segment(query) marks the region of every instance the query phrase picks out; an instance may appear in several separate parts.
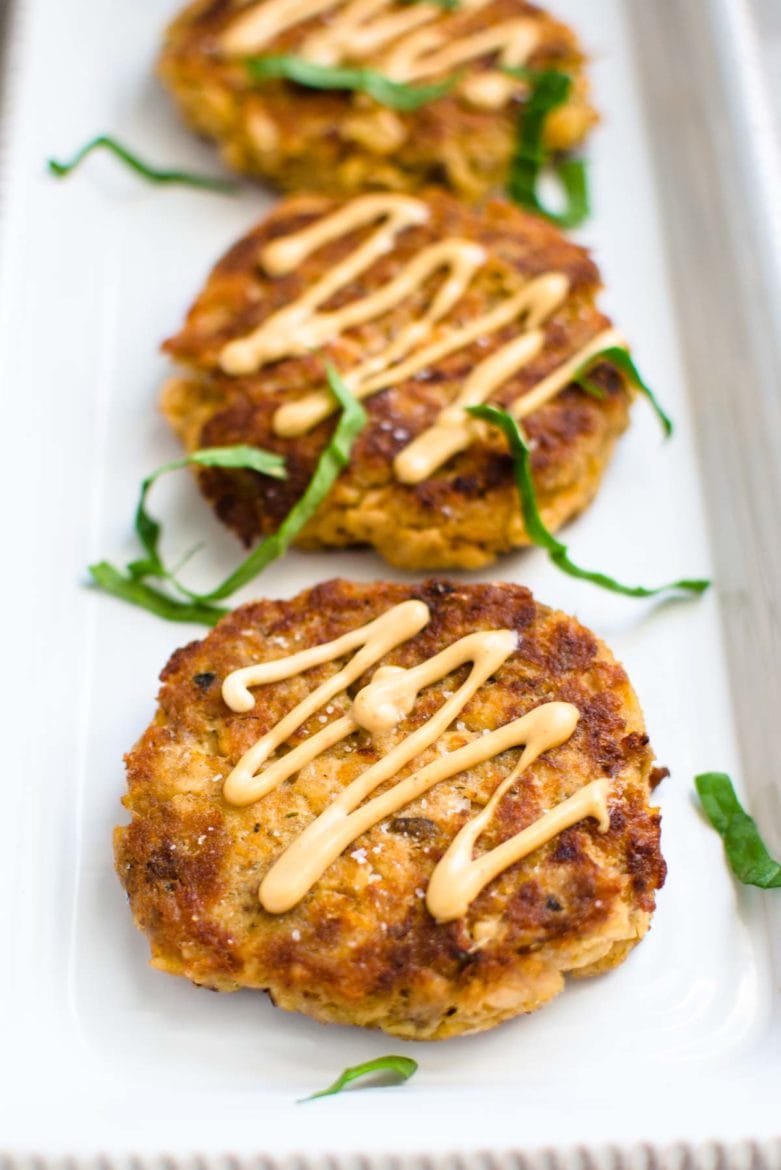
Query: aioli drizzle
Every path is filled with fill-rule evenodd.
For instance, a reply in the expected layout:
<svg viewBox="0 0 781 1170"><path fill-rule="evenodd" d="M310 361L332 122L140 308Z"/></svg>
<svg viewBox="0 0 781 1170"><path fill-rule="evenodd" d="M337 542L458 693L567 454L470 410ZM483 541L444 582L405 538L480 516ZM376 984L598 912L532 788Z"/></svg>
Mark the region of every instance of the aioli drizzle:
<svg viewBox="0 0 781 1170"><path fill-rule="evenodd" d="M581 819L594 816L603 832L609 827L606 779L592 782L504 843L474 859L473 849L506 792L542 753L568 740L580 718L576 706L548 701L515 720L418 769L376 797L371 795L438 740L473 696L517 649L517 634L507 629L471 633L412 668L382 666L355 698L348 712L264 768L267 761L307 720L391 650L415 636L427 624L430 614L424 602L411 600L399 604L371 622L339 638L283 658L244 668L228 675L223 684L223 698L232 711L247 712L255 705L249 687L275 682L356 651L346 665L304 699L246 753L224 782L223 794L230 803L241 806L255 802L340 741L361 728L373 735L393 728L411 712L421 690L466 664L472 663L466 680L425 723L418 727L357 778L287 847L265 876L258 891L261 903L270 913L284 913L300 901L338 856L368 829L418 798L438 783L523 744L521 758L479 814L465 824L433 871L425 901L431 914L440 923L463 916L478 893L502 871Z"/></svg>
<svg viewBox="0 0 781 1170"><path fill-rule="evenodd" d="M490 54L496 54L496 65L464 78L459 89L474 106L487 109L502 109L520 89L518 79L506 76L502 68L524 66L538 45L540 36L539 20L528 17L510 19L475 32L458 34L459 17L487 6L492 0L461 0L457 12L447 12L435 3L399 4L393 0L267 0L251 6L228 25L219 42L222 53L233 58L261 53L281 33L307 21L329 14L327 23L314 29L295 50L297 55L317 64L331 66L352 62L368 63L393 81L407 83L453 71Z"/></svg>
<svg viewBox="0 0 781 1170"><path fill-rule="evenodd" d="M519 334L474 366L458 397L394 459L394 471L401 483L420 483L456 454L468 448L481 431L481 425L467 415L464 407L480 404L538 354L544 344L544 324L568 298L569 281L562 272L547 272L532 278L490 310L464 325L449 325L446 320L487 258L483 247L472 241L451 236L422 248L386 284L331 311L321 309L328 300L359 277L383 255L392 251L399 233L426 222L430 213L425 203L410 196L389 193L362 195L295 233L276 239L262 249L258 262L273 277L288 275L320 247L376 223L375 231L292 302L274 312L249 334L226 343L219 355L219 365L230 375L252 374L267 363L307 353L339 337L347 329L382 317L441 271L442 279L425 312L406 326L381 350L341 375L351 392L360 400L408 379L445 357L517 321ZM602 349L625 344L617 330L603 330L528 392L516 398L509 408L519 421L563 391L582 364ZM312 391L278 408L272 423L277 434L290 438L307 432L330 415L337 404L325 389Z"/></svg>

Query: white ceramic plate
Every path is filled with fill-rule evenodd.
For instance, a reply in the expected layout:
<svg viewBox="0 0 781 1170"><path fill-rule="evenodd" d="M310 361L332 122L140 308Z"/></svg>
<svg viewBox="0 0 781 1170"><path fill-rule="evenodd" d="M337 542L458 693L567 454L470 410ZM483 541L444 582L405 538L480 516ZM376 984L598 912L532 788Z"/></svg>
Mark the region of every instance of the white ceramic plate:
<svg viewBox="0 0 781 1170"><path fill-rule="evenodd" d="M557 574L538 552L508 557L490 574L528 583L542 600L575 613L605 637L626 665L643 704L658 757L673 772L660 791L669 874L650 936L618 972L573 986L544 1011L481 1036L441 1044L407 1043L280 1013L258 994L217 997L152 971L112 870L110 835L124 787L121 758L152 715L156 675L171 651L201 631L170 625L84 589L85 565L103 556L122 562L133 552L130 524L140 477L177 451L154 407L167 364L157 354L217 257L271 202L250 184L235 198L146 186L109 159L96 159L64 184L46 176L46 155L64 156L97 131L112 131L156 161L218 171L213 153L181 128L150 72L161 28L176 4L161 0L31 0L16 7L6 99L0 287L0 357L3 395L4 645L3 847L0 851L1 1032L0 1152L21 1156L235 1155L413 1155L513 1151L647 1148L754 1140L766 1166L778 1155L781 1018L778 896L735 887L725 867L720 843L694 807L692 776L711 767L732 772L761 815L771 844L781 847L778 793L769 783L779 720L766 703L778 683L773 578L779 564L761 536L778 485L731 429L720 354L732 355L743 380L743 424L770 444L780 436L752 405L777 275L766 208L774 170L761 135L752 138L742 86L747 32L738 0L655 5L609 0L558 0L555 9L575 24L594 56L595 93L605 121L591 144L595 214L580 236L594 248L608 287L604 303L633 343L637 361L677 420L676 440L665 446L649 409L640 402L595 506L567 532L575 558L634 582L718 572L725 585L700 601L640 603L611 596ZM203 581L214 580L239 554L184 478L161 487L154 500L183 549L207 531L210 548L199 561ZM329 575L369 579L394 575L370 553L289 555L246 594L286 595ZM393 1050L415 1055L421 1071L404 1089L352 1093L302 1107L295 1099L327 1083L345 1066ZM734 205L711 182L708 207L694 205L697 184L740 144L744 179L755 203ZM762 262L740 268L754 293L733 280L734 257L752 246L740 228L747 216L752 232L764 222ZM691 149L698 111L710 140L700 168ZM718 492L720 443L734 472L727 496ZM706 310L719 292L730 303L715 320ZM720 226L724 240L695 235L702 223ZM752 476L764 474L765 498L752 501ZM729 676L757 645L732 693ZM683 52L696 21L699 57ZM715 123L717 98L728 114Z"/></svg>

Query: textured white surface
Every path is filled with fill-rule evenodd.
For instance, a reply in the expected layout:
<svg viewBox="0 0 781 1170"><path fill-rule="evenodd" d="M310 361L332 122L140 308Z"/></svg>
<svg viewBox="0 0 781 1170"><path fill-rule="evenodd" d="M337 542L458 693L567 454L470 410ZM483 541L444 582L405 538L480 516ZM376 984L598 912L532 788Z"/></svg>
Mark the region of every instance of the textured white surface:
<svg viewBox="0 0 781 1170"><path fill-rule="evenodd" d="M754 0L754 5L758 36L760 43L767 85L772 105L777 137L781 144L781 4L776 0Z"/></svg>
<svg viewBox="0 0 781 1170"><path fill-rule="evenodd" d="M0 352L8 443L2 470L6 525L6 628L5 712L19 694L11 685L11 668L27 686L6 738L5 846L0 855L0 919L8 950L0 976L0 1032L6 1057L0 1079L0 1139L8 1148L56 1154L149 1152L430 1151L497 1149L777 1136L781 1012L761 894L731 885L716 837L704 828L691 800L691 776L708 767L738 771L716 599L654 606L605 596L555 574L538 553L507 558L492 574L528 582L543 600L577 613L615 647L637 687L659 757L674 773L661 792L670 875L650 937L623 968L608 977L574 986L545 1012L483 1036L437 1045L411 1045L285 1016L250 994L219 998L150 971L111 868L110 833L122 787L120 756L151 717L155 675L172 648L200 631L171 626L82 589L83 566L100 555L124 560L131 551L129 522L140 475L176 450L153 409L165 363L155 355L159 338L174 328L212 261L269 202L249 186L235 199L146 187L102 158L63 185L48 179L42 161L109 127L154 158L209 169L214 158L180 129L148 71L167 3L32 0L22 18L18 80L12 99L0 286ZM594 508L567 532L576 558L646 582L705 571L710 563L698 470L650 156L622 0L559 0L595 55L597 99L607 118L593 145L595 217L581 235L594 247L610 291L605 299L678 422L677 440L665 448L642 403ZM299 1109L294 1098L330 1080L342 1067L395 1048L416 1055L422 1070L404 1090L347 1095ZM208 530L211 551L202 558L205 579L237 554L182 478L154 498L184 548ZM325 575L387 576L389 571L369 553L337 557L296 554L270 569L258 589L285 595Z"/></svg>

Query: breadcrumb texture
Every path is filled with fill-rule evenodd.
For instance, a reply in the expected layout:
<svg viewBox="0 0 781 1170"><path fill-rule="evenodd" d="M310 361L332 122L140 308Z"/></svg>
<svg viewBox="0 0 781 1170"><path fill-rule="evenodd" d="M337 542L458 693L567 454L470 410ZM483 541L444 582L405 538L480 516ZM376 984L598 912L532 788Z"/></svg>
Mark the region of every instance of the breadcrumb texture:
<svg viewBox="0 0 781 1170"><path fill-rule="evenodd" d="M187 371L167 382L162 399L163 412L188 449L245 443L280 452L285 458L289 477L282 483L249 471L210 469L198 471L199 484L221 518L247 545L277 529L291 507L302 496L335 425L332 418L297 439L276 436L271 423L277 407L325 384L325 362L344 372L387 345L429 303L437 276L379 319L351 329L313 354L280 361L246 377L229 377L218 368L219 351L231 339L245 335L281 307L295 299L358 244L365 234L360 231L320 248L287 277L273 279L258 264L265 243L303 228L342 204L316 195L288 198L229 251L216 266L178 334L163 347ZM504 438L493 429L419 485L402 485L393 474L393 458L456 398L472 368L519 333L513 323L440 360L417 375L364 400L370 420L353 447L351 463L296 542L306 548L372 545L391 565L410 570L474 569L490 563L500 554L529 543L520 512L512 462ZM598 270L586 250L566 239L556 228L502 200L490 200L478 213L439 189L423 195L431 211L427 222L399 233L395 247L323 307L333 309L390 281L423 247L451 235L479 242L491 258L478 272L451 317L464 326L511 295L530 278L548 271L564 272L570 281L570 295L545 325L542 351L492 394L492 403L508 406L611 324L594 303L600 286ZM631 392L619 371L603 364L590 377L605 393L598 399L573 384L524 420L540 509L547 527L556 529L584 509L595 495L616 440L628 424Z"/></svg>
<svg viewBox="0 0 781 1170"><path fill-rule="evenodd" d="M430 182L443 183L470 200L504 187L516 140L525 87L519 82L517 97L501 109L479 109L468 101L463 91L470 78L491 63L491 55L459 69L462 83L450 93L408 114L386 108L362 93L313 90L281 80L253 84L242 61L223 57L218 46L221 34L247 5L235 0L199 0L187 6L168 28L158 70L186 122L196 131L216 141L228 167L268 179L284 190L319 190L334 194L380 189L413 191ZM545 144L553 151L568 151L582 141L597 118L589 100L583 55L570 28L523 0L495 0L476 11L442 11L438 19L447 21L452 37L476 33L521 16L539 24L539 45L527 64L534 69L557 68L574 77L570 99L548 115L544 129ZM328 21L327 13L283 31L263 48L262 55L295 54L309 35Z"/></svg>
<svg viewBox="0 0 781 1170"><path fill-rule="evenodd" d="M646 931L666 868L659 849L659 813L648 805L652 758L640 708L623 670L599 641L572 618L536 604L526 588L505 584L456 585L434 580L417 587L334 580L285 601L258 601L230 613L205 639L177 651L164 669L157 716L127 757L129 825L115 832L116 866L138 925L150 939L153 966L220 991L249 987L265 991L278 1006L325 1021L374 1027L405 1038L436 1039L487 1029L513 1016L535 1010L563 990L566 977L601 973L620 963ZM463 919L438 925L426 910L423 896L435 864L465 821L482 807L518 758L515 750L444 782L357 840L292 911L277 917L262 910L257 893L260 880L285 847L350 782L435 711L466 674L466 667L424 691L414 711L399 727L375 739L362 732L329 751L256 805L236 809L222 800L221 781L254 741L340 665L339 661L256 691L256 707L246 715L230 712L221 698L221 682L233 670L339 637L410 597L423 599L432 610L429 626L382 661L410 667L474 630L511 627L519 633L519 650L469 703L458 722L416 763L421 764L552 699L575 703L581 715L571 740L544 754L506 795L477 849L488 851L596 777L610 777L610 829L601 835L592 819L581 822L499 876L478 896ZM337 719L350 704L343 693L328 708L327 719ZM290 746L323 727L316 714Z"/></svg>

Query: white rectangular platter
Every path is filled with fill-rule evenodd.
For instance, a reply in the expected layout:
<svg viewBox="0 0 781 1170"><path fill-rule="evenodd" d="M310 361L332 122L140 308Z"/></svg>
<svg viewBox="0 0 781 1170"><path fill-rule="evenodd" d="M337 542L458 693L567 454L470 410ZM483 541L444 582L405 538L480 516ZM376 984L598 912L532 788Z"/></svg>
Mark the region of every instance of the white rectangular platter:
<svg viewBox="0 0 781 1170"><path fill-rule="evenodd" d="M632 342L639 365L677 420L676 438L666 446L642 402L595 505L567 531L574 558L633 582L712 574L717 587L701 601L636 602L612 596L557 574L538 551L507 557L488 576L527 583L541 600L574 613L606 639L627 668L641 699L658 758L673 774L660 790L669 875L649 937L618 972L574 986L542 1012L483 1035L439 1044L408 1043L289 1016L252 993L218 997L152 971L112 870L111 828L121 816L122 756L152 716L157 674L171 651L203 631L165 623L85 588L85 565L102 557L129 559L131 518L140 477L177 452L154 405L166 368L157 346L175 328L213 261L270 205L271 197L248 183L235 198L146 186L107 159L96 159L64 184L47 177L44 159L64 155L97 132L110 131L159 162L217 171L215 156L180 127L150 71L160 34L176 0L18 0L6 66L0 250L0 352L5 440L1 467L4 503L4 840L0 855L0 1161L80 1159L221 1162L222 1157L378 1162L384 1154L431 1166L453 1154L462 1164L566 1164L727 1164L781 1166L781 895L736 887L693 799L693 775L708 769L730 770L776 851L781 850L779 616L781 232L772 212L781 195L755 71L750 23L740 0L558 0L550 6L576 27L592 55L596 100L605 120L590 146L595 214L579 236L594 249L608 288L603 302ZM201 579L215 581L239 553L182 476L154 497L181 549L207 534ZM394 575L371 553L289 555L243 595L287 596L328 575L370 580ZM392 1050L414 1055L421 1069L404 1089L353 1093L303 1106L296 1099L331 1080L344 1067Z"/></svg>

